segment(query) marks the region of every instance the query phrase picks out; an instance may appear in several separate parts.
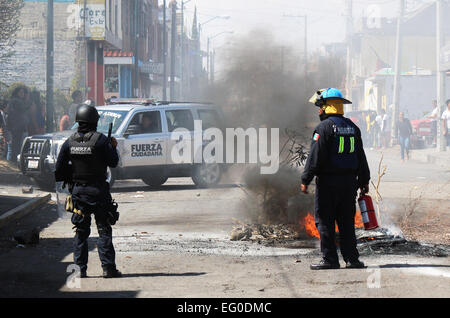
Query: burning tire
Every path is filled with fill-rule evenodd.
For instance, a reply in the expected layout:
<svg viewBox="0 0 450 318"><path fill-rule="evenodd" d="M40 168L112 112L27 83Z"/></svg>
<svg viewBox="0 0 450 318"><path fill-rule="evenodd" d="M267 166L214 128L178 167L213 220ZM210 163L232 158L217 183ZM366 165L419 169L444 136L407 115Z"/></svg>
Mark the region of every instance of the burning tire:
<svg viewBox="0 0 450 318"><path fill-rule="evenodd" d="M220 165L216 163L208 164L205 163L201 165L197 165L194 169L193 176L192 174L192 179L196 186L200 188L204 188L216 185L220 182L222 175L222 169Z"/></svg>

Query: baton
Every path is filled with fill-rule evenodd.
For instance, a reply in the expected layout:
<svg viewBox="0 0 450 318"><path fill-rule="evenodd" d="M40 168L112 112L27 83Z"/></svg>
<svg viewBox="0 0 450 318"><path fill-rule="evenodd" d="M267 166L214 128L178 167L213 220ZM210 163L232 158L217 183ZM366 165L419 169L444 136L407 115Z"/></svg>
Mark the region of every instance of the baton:
<svg viewBox="0 0 450 318"><path fill-rule="evenodd" d="M112 131L113 125L112 121L109 125L108 135L108 139L112 139L111 138Z"/></svg>

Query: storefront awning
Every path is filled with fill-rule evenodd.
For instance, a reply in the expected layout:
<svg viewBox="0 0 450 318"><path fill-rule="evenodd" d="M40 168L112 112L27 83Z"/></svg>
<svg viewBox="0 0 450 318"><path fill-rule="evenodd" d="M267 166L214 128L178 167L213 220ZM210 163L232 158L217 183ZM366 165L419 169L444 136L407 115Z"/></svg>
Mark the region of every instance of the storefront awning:
<svg viewBox="0 0 450 318"><path fill-rule="evenodd" d="M107 65L116 65L114 64L121 65L133 65L134 63L134 56L133 52L113 51L105 51L104 54L104 64Z"/></svg>

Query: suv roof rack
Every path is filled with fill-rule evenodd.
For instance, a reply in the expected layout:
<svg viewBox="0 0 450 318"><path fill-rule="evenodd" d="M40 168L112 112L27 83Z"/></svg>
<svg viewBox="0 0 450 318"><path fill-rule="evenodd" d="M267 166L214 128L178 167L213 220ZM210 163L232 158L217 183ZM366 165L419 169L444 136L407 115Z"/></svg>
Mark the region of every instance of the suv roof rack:
<svg viewBox="0 0 450 318"><path fill-rule="evenodd" d="M130 104L149 105L155 105L157 101L156 99L136 98L114 98L110 100L111 105L112 104Z"/></svg>
<svg viewBox="0 0 450 318"><path fill-rule="evenodd" d="M124 104L132 104L143 105L150 106L148 105L157 106L161 105L178 104L198 104L211 105L214 103L208 102L195 102L173 101L159 101L155 99L137 98L115 98L110 100L110 103L113 104L117 105Z"/></svg>
<svg viewBox="0 0 450 318"><path fill-rule="evenodd" d="M195 102L175 101L157 101L156 100L155 105L161 105L178 104L201 104L210 105L214 103L209 102Z"/></svg>

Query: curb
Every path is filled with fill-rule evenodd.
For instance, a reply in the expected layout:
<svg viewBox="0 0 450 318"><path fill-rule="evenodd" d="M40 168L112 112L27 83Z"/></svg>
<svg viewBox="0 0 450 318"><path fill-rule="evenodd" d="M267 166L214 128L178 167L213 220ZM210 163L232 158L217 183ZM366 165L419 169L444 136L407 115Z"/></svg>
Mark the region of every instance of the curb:
<svg viewBox="0 0 450 318"><path fill-rule="evenodd" d="M50 193L43 196L39 196L32 199L24 203L13 209L12 209L0 216L0 227L1 227L13 220L19 219L32 211L48 202L52 198Z"/></svg>

